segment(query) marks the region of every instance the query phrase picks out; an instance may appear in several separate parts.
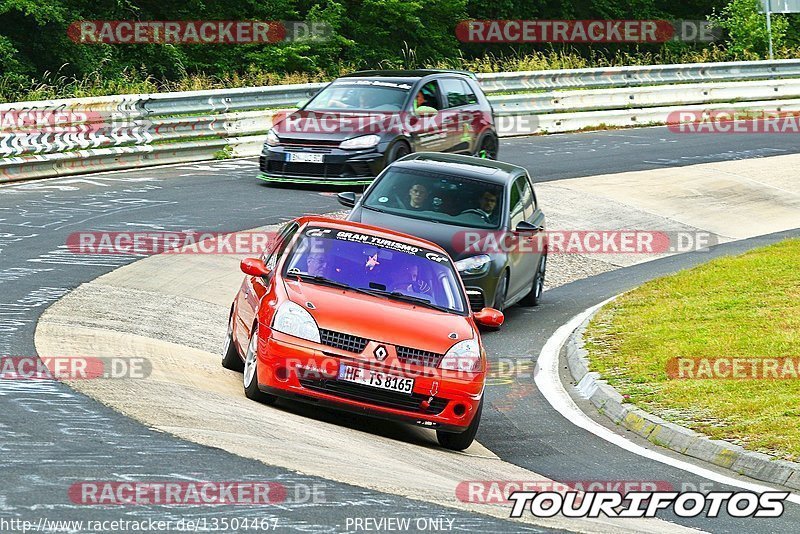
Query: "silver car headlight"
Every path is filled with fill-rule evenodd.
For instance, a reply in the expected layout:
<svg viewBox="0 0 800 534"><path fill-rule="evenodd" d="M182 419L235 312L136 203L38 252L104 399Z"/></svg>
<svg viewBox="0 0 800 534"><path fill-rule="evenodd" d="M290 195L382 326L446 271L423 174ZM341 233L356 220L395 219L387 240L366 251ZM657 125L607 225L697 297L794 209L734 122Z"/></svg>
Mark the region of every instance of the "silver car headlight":
<svg viewBox="0 0 800 534"><path fill-rule="evenodd" d="M379 135L369 134L346 140L340 143L339 148L344 149L364 149L374 147L381 141Z"/></svg>
<svg viewBox="0 0 800 534"><path fill-rule="evenodd" d="M476 339L468 339L460 342L451 347L445 355L440 364L441 369L471 373L476 373L482 371L482 362L480 348Z"/></svg>
<svg viewBox="0 0 800 534"><path fill-rule="evenodd" d="M266 139L266 144L269 146L276 146L280 144L280 140L276 133L275 133L274 129L270 129L267 134Z"/></svg>
<svg viewBox="0 0 800 534"><path fill-rule="evenodd" d="M318 326L309 312L299 305L290 301L285 301L278 309L274 316L272 327L273 330L313 342L320 343L320 334Z"/></svg>
<svg viewBox="0 0 800 534"><path fill-rule="evenodd" d="M479 275L484 274L488 271L492 261L489 255L484 254L463 259L454 263L459 273L465 275Z"/></svg>

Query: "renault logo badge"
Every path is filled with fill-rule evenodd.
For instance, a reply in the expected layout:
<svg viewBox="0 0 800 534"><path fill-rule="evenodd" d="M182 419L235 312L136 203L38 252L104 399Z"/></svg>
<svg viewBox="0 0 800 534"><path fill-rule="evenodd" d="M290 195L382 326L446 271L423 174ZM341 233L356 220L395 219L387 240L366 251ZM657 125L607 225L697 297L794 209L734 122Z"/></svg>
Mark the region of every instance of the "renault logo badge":
<svg viewBox="0 0 800 534"><path fill-rule="evenodd" d="M374 351L375 356L378 361L382 361L385 360L388 355L388 352L385 346L381 345L379 345Z"/></svg>

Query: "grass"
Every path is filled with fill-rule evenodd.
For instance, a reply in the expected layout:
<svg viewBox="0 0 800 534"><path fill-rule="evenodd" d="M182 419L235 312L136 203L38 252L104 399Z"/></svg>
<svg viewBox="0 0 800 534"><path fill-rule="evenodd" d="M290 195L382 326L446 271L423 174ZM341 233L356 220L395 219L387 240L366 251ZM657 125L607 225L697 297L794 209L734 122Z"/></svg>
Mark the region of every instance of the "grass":
<svg viewBox="0 0 800 534"><path fill-rule="evenodd" d="M0 75L0 102L27 101L126 94L233 88L319 82L327 81L356 70L356 66L345 62L327 67L326 71L278 73L262 71L254 66L244 72L233 72L217 75L201 72L189 73L177 79L159 79L142 70L130 68L122 70L109 77L97 71L78 77L46 72L37 78L22 78L18 76ZM570 48L557 49L505 56L497 56L490 53L477 58L455 57L447 60L431 62L418 62L414 53L404 60L384 61L379 65L365 66L360 64L359 69L374 68L446 68L472 71L476 73L509 72L577 68L602 68L614 66L707 62L717 62L746 59L760 59L756 57L733 57L723 46L711 45L705 48L672 50L668 45L656 50L613 51L593 49L588 52ZM798 57L800 50L786 47L776 50L776 59Z"/></svg>
<svg viewBox="0 0 800 534"><path fill-rule="evenodd" d="M65 98L74 98L126 94L153 93L247 87L309 83L326 81L332 78L323 72L307 73L290 73L282 74L262 72L233 73L217 76L200 73L185 76L176 80L158 79L145 73L133 70L124 70L112 78L107 78L95 72L79 78L60 75L47 72L38 80L31 79L24 83L9 77L0 77L0 101L32 101Z"/></svg>
<svg viewBox="0 0 800 534"><path fill-rule="evenodd" d="M676 357L702 358L733 357L750 358L779 357L800 357L800 239L793 239L738 256L717 259L696 268L650 282L624 295L601 310L589 325L586 338L592 370L597 371L634 404L667 420L689 427L712 438L728 440L750 449L794 461L800 461L800 379L768 380L707 379L703 380L670 379L667 374L667 362Z"/></svg>

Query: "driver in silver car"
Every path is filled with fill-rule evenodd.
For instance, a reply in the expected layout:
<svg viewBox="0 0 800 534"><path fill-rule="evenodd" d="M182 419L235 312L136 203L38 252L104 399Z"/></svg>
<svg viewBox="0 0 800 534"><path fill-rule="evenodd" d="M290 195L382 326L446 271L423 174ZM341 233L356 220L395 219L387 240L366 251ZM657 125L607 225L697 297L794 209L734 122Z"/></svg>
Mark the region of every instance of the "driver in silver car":
<svg viewBox="0 0 800 534"><path fill-rule="evenodd" d="M473 213L478 215L486 221L489 222L496 223L498 214L495 212L497 205L497 194L489 190L485 190L478 199L478 207L465 210L461 212L462 214Z"/></svg>
<svg viewBox="0 0 800 534"><path fill-rule="evenodd" d="M495 209L497 205L497 198L496 194L490 191L485 191L479 199L479 210L488 218L492 218Z"/></svg>

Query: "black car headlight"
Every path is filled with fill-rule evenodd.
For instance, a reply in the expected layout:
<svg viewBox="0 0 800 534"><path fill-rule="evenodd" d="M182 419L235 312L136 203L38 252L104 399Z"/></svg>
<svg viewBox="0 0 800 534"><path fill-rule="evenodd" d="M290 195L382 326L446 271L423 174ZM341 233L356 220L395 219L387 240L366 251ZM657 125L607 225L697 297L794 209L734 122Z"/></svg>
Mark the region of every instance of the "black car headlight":
<svg viewBox="0 0 800 534"><path fill-rule="evenodd" d="M489 255L484 254L463 259L455 262L456 269L463 275L481 275L486 273L489 269L492 261Z"/></svg>

